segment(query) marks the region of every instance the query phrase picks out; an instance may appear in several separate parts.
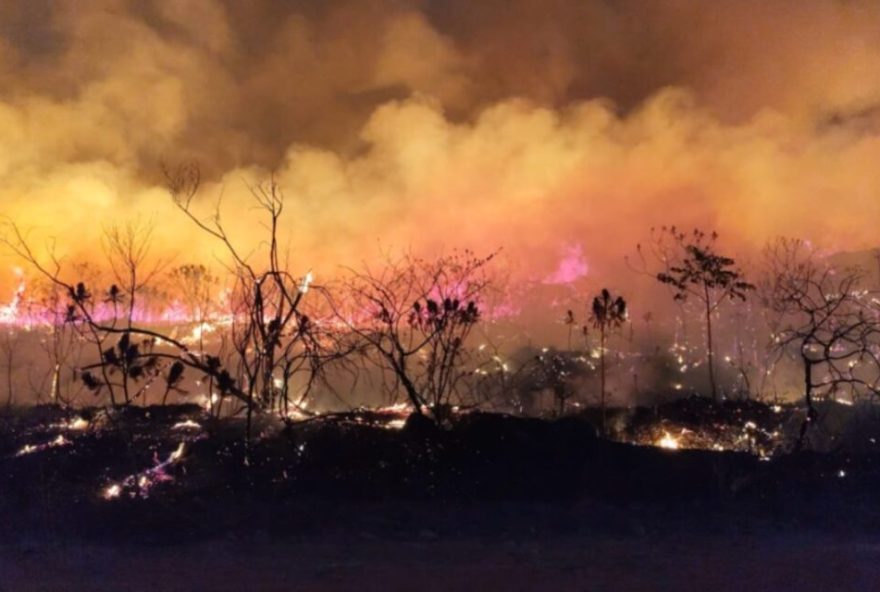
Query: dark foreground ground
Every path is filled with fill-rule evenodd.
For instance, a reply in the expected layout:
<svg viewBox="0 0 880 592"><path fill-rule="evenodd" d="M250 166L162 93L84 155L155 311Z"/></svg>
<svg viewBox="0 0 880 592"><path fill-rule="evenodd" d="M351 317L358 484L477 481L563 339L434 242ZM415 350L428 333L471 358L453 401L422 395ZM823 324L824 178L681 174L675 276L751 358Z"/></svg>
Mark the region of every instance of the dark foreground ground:
<svg viewBox="0 0 880 592"><path fill-rule="evenodd" d="M7 546L0 550L0 589L15 591L113 590L118 591L350 591L515 591L522 590L583 591L599 590L646 591L860 591L880 590L880 545L877 541L825 536L768 534L698 536L669 533L659 536L567 536L550 539L476 538L432 540L428 537L403 540L374 538L369 536L304 538L281 541L226 539L174 545L73 545Z"/></svg>
<svg viewBox="0 0 880 592"><path fill-rule="evenodd" d="M474 413L444 431L413 419L402 429L387 424L390 418L364 413L283 426L260 421L246 470L241 422L212 420L191 406L103 412L37 408L0 419L0 590L710 590L880 590L880 460L875 454L842 449L828 453L781 454L765 462L745 453L657 449L601 440L585 417L548 422Z"/></svg>

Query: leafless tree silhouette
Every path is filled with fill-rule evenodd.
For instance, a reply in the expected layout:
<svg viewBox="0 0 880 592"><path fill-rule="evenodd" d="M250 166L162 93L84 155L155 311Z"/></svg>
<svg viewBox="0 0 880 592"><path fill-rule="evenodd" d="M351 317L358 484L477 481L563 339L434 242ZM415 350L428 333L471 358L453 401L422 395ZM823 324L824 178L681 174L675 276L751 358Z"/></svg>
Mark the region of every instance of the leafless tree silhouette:
<svg viewBox="0 0 880 592"><path fill-rule="evenodd" d="M342 286L347 302L334 302L337 319L363 341L366 358L382 372L390 372L418 414L427 411L436 419L443 419L448 404L453 397L460 395L459 388L465 378L474 372L466 364L470 352L466 343L473 328L481 319L481 297L490 283L485 269L492 257L478 258L467 252L426 260L408 254L375 270L366 265L363 270L351 272L351 277Z"/></svg>
<svg viewBox="0 0 880 592"><path fill-rule="evenodd" d="M167 389L177 388L187 367L209 379L223 397L233 397L247 414L247 433L250 440L252 414L268 410L287 414L307 396L313 384L322 377L324 363L345 357L344 340L329 324L323 324L303 311L303 297L312 289L310 276L293 277L282 258L278 240L279 220L284 209L284 196L274 181L250 188L257 207L268 217L266 247L258 264L236 247L224 228L219 201L207 220L197 216L194 199L200 186L200 172L194 164L165 171L170 194L177 207L200 229L221 242L232 262L228 266L234 280L230 298L230 353L225 359L196 350L179 338L136 322L134 310L138 293L159 273L160 265L143 270L149 254L150 231L141 226L108 229L106 246L115 282L104 294L95 294L84 282L62 279L61 261L50 252L49 263L42 262L25 233L13 222L7 223L1 240L68 296L65 320L89 335L99 352L98 361L79 368L84 385L95 392L107 389L111 404L128 404L138 399L153 381L162 376ZM291 388L295 376L304 380L297 399L293 400ZM136 391L130 388L129 380L139 383ZM99 314L108 307L113 314Z"/></svg>
<svg viewBox="0 0 880 592"><path fill-rule="evenodd" d="M780 238L765 249L766 273L761 285L761 291L768 307L777 314L773 327L771 349L777 356L792 355L802 366L806 416L800 431L797 446L802 448L809 427L819 419L815 404L817 397L830 397L843 390L855 398L867 393L874 395L880 393L880 325L877 306L864 287L863 274L859 269L837 269L819 260L803 240Z"/></svg>

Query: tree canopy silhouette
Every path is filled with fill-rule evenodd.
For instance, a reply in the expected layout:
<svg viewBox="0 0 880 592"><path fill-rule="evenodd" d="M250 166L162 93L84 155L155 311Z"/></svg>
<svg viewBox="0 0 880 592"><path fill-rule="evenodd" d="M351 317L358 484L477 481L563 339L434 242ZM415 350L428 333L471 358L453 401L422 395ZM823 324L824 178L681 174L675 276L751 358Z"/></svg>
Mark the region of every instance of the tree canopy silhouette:
<svg viewBox="0 0 880 592"><path fill-rule="evenodd" d="M700 303L703 309L706 327L706 339L707 363L711 393L714 400L719 397L715 372L715 358L713 332L713 318L724 301L745 301L748 293L754 290L755 286L747 281L744 273L733 258L720 254L717 249L718 233L707 233L699 229L686 233L673 226L652 230L652 251L663 267L654 277L661 283L673 289L673 297L676 301L683 302L694 299ZM638 248L642 254L641 244Z"/></svg>
<svg viewBox="0 0 880 592"><path fill-rule="evenodd" d="M622 326L627 319L627 304L621 296L613 296L608 289L604 289L592 301L591 314L590 319L594 327L598 329L600 337L599 355L600 359L600 376L601 392L600 401L602 413L602 430L604 435L607 429L606 404L606 344L608 333Z"/></svg>

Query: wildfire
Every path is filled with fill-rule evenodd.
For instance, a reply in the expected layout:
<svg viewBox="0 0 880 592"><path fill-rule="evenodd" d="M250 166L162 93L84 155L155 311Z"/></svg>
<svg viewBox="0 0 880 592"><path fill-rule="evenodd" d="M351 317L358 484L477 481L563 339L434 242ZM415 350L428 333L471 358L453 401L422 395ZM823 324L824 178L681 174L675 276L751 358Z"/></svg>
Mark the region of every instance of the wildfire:
<svg viewBox="0 0 880 592"><path fill-rule="evenodd" d="M181 342L188 345L192 345L200 343L207 335L216 331L216 324L204 321L195 326L189 334L181 338Z"/></svg>
<svg viewBox="0 0 880 592"><path fill-rule="evenodd" d="M132 311L132 320L138 324L184 326L195 324L194 329L180 340L187 344L195 344L206 335L215 332L219 325L229 325L232 319L230 315L217 313L208 315L207 320L176 301L159 306L140 299ZM6 304L0 304L0 325L22 329L31 329L35 327L50 327L61 323L66 317L66 305L55 308L37 299L29 290L28 284L22 269L16 267L13 271L18 283L11 299ZM97 301L91 313L92 318L98 322L112 321L123 314L113 302ZM227 296L221 292L219 303L224 304Z"/></svg>
<svg viewBox="0 0 880 592"><path fill-rule="evenodd" d="M72 431L84 431L88 429L90 425L90 422L80 416L77 416L70 420L60 423L50 424L50 428Z"/></svg>
<svg viewBox="0 0 880 592"><path fill-rule="evenodd" d="M112 500L120 498L125 491L132 498L138 497L147 498L151 489L158 483L173 481L173 477L167 473L167 469L176 464L183 458L185 450L185 442L180 442L177 448L165 460L142 472L130 475L119 481L108 484L101 492L101 497L106 500Z"/></svg>
<svg viewBox="0 0 880 592"><path fill-rule="evenodd" d="M213 410L214 406L220 403L222 399L218 393L214 392L210 396L206 395L202 395L199 400L200 401L200 405L204 410L209 411Z"/></svg>
<svg viewBox="0 0 880 592"><path fill-rule="evenodd" d="M67 428L71 430L80 431L87 429L90 425L89 422L81 417L77 417L67 425Z"/></svg>
<svg viewBox="0 0 880 592"><path fill-rule="evenodd" d="M190 429L199 430L203 427L198 423L190 419L180 422L176 423L172 426L172 430L185 430Z"/></svg>
<svg viewBox="0 0 880 592"><path fill-rule="evenodd" d="M393 414L409 414L411 408L409 404L404 402L394 404L382 407L376 409L376 413Z"/></svg>
<svg viewBox="0 0 880 592"><path fill-rule="evenodd" d="M9 303L0 305L0 325L4 325L28 327L31 325L30 315L26 315L22 305L25 301L26 285L23 272L20 268L14 268L14 274L18 280L18 284L12 298Z"/></svg>
<svg viewBox="0 0 880 592"><path fill-rule="evenodd" d="M778 418L781 412L774 412L775 419L771 421L766 419L762 425L756 420L742 418L737 412L731 414L727 421L721 421L718 417L706 418L701 422L686 424L665 419L636 430L633 435L632 443L645 446L653 446L670 450L682 450L686 449L741 452L751 454L762 460L770 459L784 447L784 436L782 425L784 418Z"/></svg>
<svg viewBox="0 0 880 592"><path fill-rule="evenodd" d="M66 438L62 435L58 435L54 440L44 444L35 445L27 444L18 451L15 456L18 457L27 455L42 451L51 448L56 448L65 447L71 445L72 441Z"/></svg>
<svg viewBox="0 0 880 592"><path fill-rule="evenodd" d="M312 283L314 278L313 274L310 270L304 277L299 287L299 292L303 295L307 293Z"/></svg>
<svg viewBox="0 0 880 592"><path fill-rule="evenodd" d="M680 447L679 440L668 432L664 430L663 437L656 442L656 446L666 449L673 450L678 450Z"/></svg>
<svg viewBox="0 0 880 592"><path fill-rule="evenodd" d="M392 416L392 418L385 422L382 427L393 430L400 430L405 426L407 419L411 413L411 406L407 403L398 403L391 405L379 408L375 411L382 415Z"/></svg>

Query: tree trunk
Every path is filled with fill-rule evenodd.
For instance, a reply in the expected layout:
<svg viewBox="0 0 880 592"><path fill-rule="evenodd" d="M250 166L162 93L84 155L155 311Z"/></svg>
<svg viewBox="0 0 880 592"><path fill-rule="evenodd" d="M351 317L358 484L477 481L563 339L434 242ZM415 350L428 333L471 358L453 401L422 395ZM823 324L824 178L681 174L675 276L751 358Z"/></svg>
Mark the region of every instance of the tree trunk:
<svg viewBox="0 0 880 592"><path fill-rule="evenodd" d="M801 425L798 438L795 449L797 451L803 450L806 434L811 423L815 421L817 417L817 413L813 404L812 391L812 376L813 362L806 357L802 357L804 365L804 375L805 401L807 408L807 413Z"/></svg>
<svg viewBox="0 0 880 592"><path fill-rule="evenodd" d="M14 354L10 352L7 359L7 393L6 408L11 409L14 399L14 385L13 376ZM13 347L11 344L9 348Z"/></svg>
<svg viewBox="0 0 880 592"><path fill-rule="evenodd" d="M250 386L248 393L248 397L246 409L246 423L245 446L245 466L250 466L251 451L252 445L252 424L254 400L253 386Z"/></svg>
<svg viewBox="0 0 880 592"><path fill-rule="evenodd" d="M57 405L61 402L60 387L60 378L61 380L60 371L61 369L60 364L56 363L53 367L51 389L51 397L52 403Z"/></svg>
<svg viewBox="0 0 880 592"><path fill-rule="evenodd" d="M601 401L602 421L601 428L603 437L607 434L606 429L606 376L605 353L605 349L606 333L604 325L600 329L600 373L601 395Z"/></svg>
<svg viewBox="0 0 880 592"><path fill-rule="evenodd" d="M711 313L711 305L708 293L708 288L706 288L706 316L707 338L707 357L710 386L712 398L716 402L718 399L717 388L714 369L714 354Z"/></svg>
<svg viewBox="0 0 880 592"><path fill-rule="evenodd" d="M399 361L391 357L390 360L395 373L403 386L407 395L414 407L415 413L422 415L422 401L419 393L415 386L407 375L405 358L401 356Z"/></svg>

